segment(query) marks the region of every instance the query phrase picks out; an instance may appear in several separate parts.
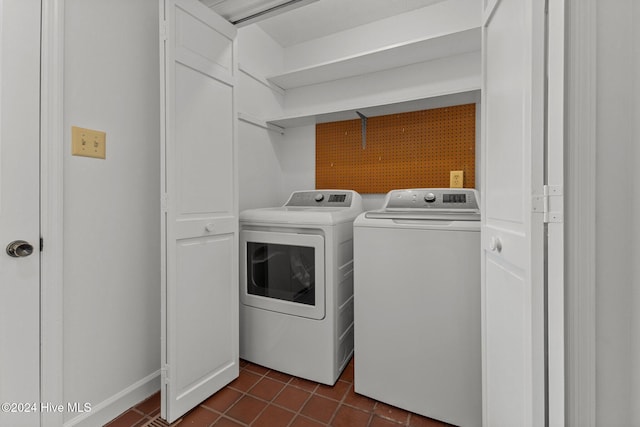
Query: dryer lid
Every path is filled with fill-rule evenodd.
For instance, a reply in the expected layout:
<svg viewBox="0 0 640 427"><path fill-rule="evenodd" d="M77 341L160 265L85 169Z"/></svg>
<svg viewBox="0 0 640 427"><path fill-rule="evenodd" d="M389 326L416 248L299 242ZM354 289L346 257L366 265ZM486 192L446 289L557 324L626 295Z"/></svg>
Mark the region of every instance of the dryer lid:
<svg viewBox="0 0 640 427"><path fill-rule="evenodd" d="M357 192L350 190L310 190L293 192L286 203L282 207L263 208L246 210L240 213L240 220L245 223L292 224L333 225L346 222L352 222L362 211L362 198Z"/></svg>

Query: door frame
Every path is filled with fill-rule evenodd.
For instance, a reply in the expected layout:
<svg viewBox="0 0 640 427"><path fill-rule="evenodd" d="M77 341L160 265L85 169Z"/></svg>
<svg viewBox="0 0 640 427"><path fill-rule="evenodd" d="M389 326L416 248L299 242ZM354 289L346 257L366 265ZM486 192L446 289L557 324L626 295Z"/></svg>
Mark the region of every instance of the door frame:
<svg viewBox="0 0 640 427"><path fill-rule="evenodd" d="M565 44L567 51L565 55L565 159L565 211L569 219L566 223L564 260L565 264L565 393L565 426L596 426L597 397L596 370L596 260L596 187L597 101L597 0L565 0Z"/></svg>
<svg viewBox="0 0 640 427"><path fill-rule="evenodd" d="M41 295L40 299L41 315L41 355L40 386L41 402L50 402L56 404L63 404L63 196L64 128L63 124L64 58L64 0L42 0L41 73L41 161L40 165L41 205L41 235L43 242L40 271ZM54 427L63 425L63 413L46 412L41 414L41 427Z"/></svg>
<svg viewBox="0 0 640 427"><path fill-rule="evenodd" d="M595 420L595 248L594 238L595 220L593 185L595 181L595 88L596 66L592 51L595 44L595 27L596 11L593 0L583 2L568 0L565 7L566 23L573 23L565 27L566 44L572 46L570 37L583 41L571 57L566 56L566 74L571 73L574 89L566 88L565 112L568 121L563 126L567 135L565 190L567 213L581 212L582 221L567 228L564 255L566 284L565 306L566 332L564 347L567 351L564 357L566 365L565 380L565 400L573 395L574 403L565 407L565 419ZM41 261L41 401L46 402L62 402L63 398L63 173L64 147L63 109L64 71L64 0L42 1L41 84L41 229L44 245ZM42 413L42 426L62 426L62 413ZM581 260L591 260L578 269L570 269ZM575 252L572 262L567 256L567 251ZM571 360L574 353L582 356ZM580 320L570 321L577 314Z"/></svg>
<svg viewBox="0 0 640 427"><path fill-rule="evenodd" d="M546 251L545 255L547 308L546 315L547 375L547 413L549 426L564 426L565 421L565 281L564 202L564 194L565 98L565 0L548 0L546 24L547 37L546 44L546 68L547 76L546 89L545 170L545 183L549 189L549 221L546 225Z"/></svg>

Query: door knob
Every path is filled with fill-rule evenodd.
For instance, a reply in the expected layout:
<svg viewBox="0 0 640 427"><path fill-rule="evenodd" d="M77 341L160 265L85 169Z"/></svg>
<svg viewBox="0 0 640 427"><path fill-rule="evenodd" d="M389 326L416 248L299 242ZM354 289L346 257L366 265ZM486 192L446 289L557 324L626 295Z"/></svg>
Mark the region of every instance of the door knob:
<svg viewBox="0 0 640 427"><path fill-rule="evenodd" d="M500 238L498 237L492 237L490 243L490 247L491 251L497 252L500 253L502 249L502 243Z"/></svg>
<svg viewBox="0 0 640 427"><path fill-rule="evenodd" d="M6 251L9 256L18 258L19 257L26 257L32 254L34 249L32 245L27 242L23 240L15 240L6 247Z"/></svg>

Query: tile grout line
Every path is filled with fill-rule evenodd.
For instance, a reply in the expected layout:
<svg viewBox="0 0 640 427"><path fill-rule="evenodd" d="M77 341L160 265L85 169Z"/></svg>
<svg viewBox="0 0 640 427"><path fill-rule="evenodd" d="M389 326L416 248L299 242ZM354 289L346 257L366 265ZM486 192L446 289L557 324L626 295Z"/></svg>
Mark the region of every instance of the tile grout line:
<svg viewBox="0 0 640 427"><path fill-rule="evenodd" d="M343 394L340 401L339 402L337 407L329 421L329 425L332 425L331 424L335 418L341 406L345 405L344 401L346 400L346 397L353 384L347 382L348 386L346 390ZM342 375L342 374L347 367L350 362L351 364L351 361L347 363L347 364L343 370L340 375ZM350 404L346 406L350 407ZM340 381L340 379L337 380ZM355 393L355 388L354 391Z"/></svg>
<svg viewBox="0 0 640 427"><path fill-rule="evenodd" d="M296 377L287 373L290 378L286 383L274 378L268 377L268 372L281 372L270 369L268 369L254 385L244 393L248 395L249 391L253 389L262 378L267 378L278 382L284 385L284 387L269 402L256 396L250 395L248 396L257 399L267 404L252 422L253 422L271 405L291 413L293 412L291 409L275 403L275 399L285 390L288 385L302 391L309 393L309 395L296 411L287 426L290 426L295 420L299 416L327 426L332 425L329 423L324 423L314 418L308 416L301 412L314 395L331 400L338 403L338 406L332 415L330 421L332 420L340 405L339 401L316 393L319 388L319 383L317 383L309 390L291 383L293 379L298 378L307 381L303 378ZM249 372L257 375L261 375L253 370L248 369Z"/></svg>
<svg viewBox="0 0 640 427"><path fill-rule="evenodd" d="M285 390L287 386L296 387L294 388L310 393L294 414L292 418L286 426L291 426L292 424L298 416L306 416L301 413L302 410L313 395L318 386L316 385L313 389L313 391L309 391L290 383L296 377L286 374L290 376L289 380L285 383L283 388L276 394L272 400L274 406L292 412L291 409L283 407L279 405L274 402L277 397ZM272 371L271 368L265 375ZM279 372L278 370L274 372Z"/></svg>
<svg viewBox="0 0 640 427"><path fill-rule="evenodd" d="M223 417L232 421L243 425L248 427L251 423L247 424L242 421L225 414L232 408L241 400L245 397L249 397L256 398L253 396L248 395L249 391L252 389L265 377L266 373L260 374L256 372L247 369L250 363L246 363L244 367L241 368L241 371L249 372L259 377L257 381L253 384L248 387L246 391L239 390L230 386L229 388L240 392L241 394L238 399L234 402L221 414L221 418ZM255 421L261 414L266 408L266 405L256 416L251 422Z"/></svg>
<svg viewBox="0 0 640 427"><path fill-rule="evenodd" d="M355 386L354 381L343 380L339 377L336 383L343 382L348 386L339 400L318 393L321 388L321 384L284 373L288 378L285 382L279 378L270 377L269 373L282 373L248 361L245 366L240 368L240 372L246 372L257 377L256 381L244 391L229 385L224 386L240 394L233 400L225 410L221 412L202 403L198 406L205 410L217 414L218 418L208 426L212 427L223 418L246 427L250 426L271 406L285 411L293 415L287 426L290 427L299 416L325 426L331 426L342 406L370 415L369 416L366 426L371 426L376 416L376 409L380 403L376 400L370 411L346 402L347 397L352 388L355 394ZM338 403L327 423L322 422L312 417L306 415L301 411L314 396ZM236 405L244 397L250 397L264 404L264 406L248 424L227 415L228 411ZM284 391L289 386L309 394L296 411L274 402ZM274 381L283 387L268 401L258 396L250 394L264 378ZM139 415L144 417L131 426L140 425L140 422L144 422L143 427L148 425L159 417L145 413L136 407L129 409ZM407 415L404 422L380 415L381 419L391 422L399 426L410 427L413 413L406 411ZM291 383L296 378L316 384L311 388L307 388ZM250 368L252 366L260 367L264 372L260 373ZM173 424L166 426L177 426L182 422L182 417Z"/></svg>
<svg viewBox="0 0 640 427"><path fill-rule="evenodd" d="M270 371L280 372L275 370L264 368L268 370L262 374L259 373L247 368L249 364L241 369L261 377L256 382L245 391L239 390L235 388L231 387L230 388L243 394L221 415L226 418L247 426L252 424L243 424L241 421L225 415L240 399L245 396L250 397L266 404L264 408L258 413L251 423L255 422L266 409L271 405L278 408L294 414L288 425L292 423L298 415L305 415L300 413L304 406L313 395L313 391L306 390L291 383L292 379L297 378L288 374L290 377L286 382L267 376ZM309 393L309 395L295 414L291 409L280 405L274 402L277 397L285 390L287 386L291 386L295 388ZM282 389L273 397L271 401L266 401L258 396L250 395L249 393L263 378L267 378L283 385ZM313 388L314 392L319 387L317 385Z"/></svg>
<svg viewBox="0 0 640 427"><path fill-rule="evenodd" d="M266 376L270 370L266 368L267 369L257 381L250 387L246 391L245 395L261 401L265 402L264 400L256 396L249 395L248 393L258 385ZM266 405L262 409L248 425L250 426L255 421L265 412L268 407L270 403L266 402ZM257 373L250 370L247 371L251 372L257 375ZM246 365L244 369L247 370L247 366L251 365ZM259 364L255 366L260 366ZM275 395L274 398L275 400Z"/></svg>
<svg viewBox="0 0 640 427"><path fill-rule="evenodd" d="M305 416L301 412L302 410L313 395L313 393L309 391L309 396L304 400L291 419L287 425L287 427L291 426L298 416ZM308 391L303 389L299 388L292 384L290 384L294 377L292 375L289 380L276 396L274 396L274 401L286 388L289 385L303 391ZM278 407L280 407L278 404L273 403Z"/></svg>

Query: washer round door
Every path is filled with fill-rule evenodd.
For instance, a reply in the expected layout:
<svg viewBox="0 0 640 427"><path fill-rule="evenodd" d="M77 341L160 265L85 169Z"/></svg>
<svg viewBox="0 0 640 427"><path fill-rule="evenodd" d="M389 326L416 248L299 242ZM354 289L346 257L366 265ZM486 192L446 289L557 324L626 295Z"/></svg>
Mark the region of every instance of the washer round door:
<svg viewBox="0 0 640 427"><path fill-rule="evenodd" d="M244 230L240 232L241 268L240 274L241 286L240 298L243 305L314 319L322 319L325 315L324 239L321 235Z"/></svg>

